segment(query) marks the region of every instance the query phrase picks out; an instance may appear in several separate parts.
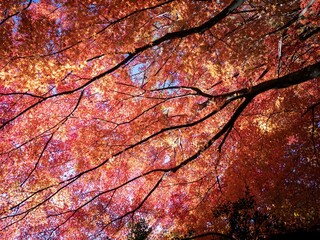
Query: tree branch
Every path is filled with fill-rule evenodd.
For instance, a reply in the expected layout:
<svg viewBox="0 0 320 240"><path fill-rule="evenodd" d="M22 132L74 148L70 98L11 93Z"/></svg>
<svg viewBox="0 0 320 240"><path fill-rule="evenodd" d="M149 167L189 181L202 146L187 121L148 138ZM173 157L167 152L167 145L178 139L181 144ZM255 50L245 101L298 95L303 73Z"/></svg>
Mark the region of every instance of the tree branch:
<svg viewBox="0 0 320 240"><path fill-rule="evenodd" d="M249 96L256 96L261 93L265 92L272 89L279 89L286 88L303 83L309 80L311 80L320 76L320 62L316 63L308 66L297 71L278 78L272 79L258 84L252 87L245 88L224 94L214 96L214 98L226 98L228 101Z"/></svg>
<svg viewBox="0 0 320 240"><path fill-rule="evenodd" d="M32 2L32 0L29 0L29 1L26 7L25 7L20 11L15 12L15 13L8 16L2 20L0 21L0 25L4 24L6 21L15 16L28 9Z"/></svg>
<svg viewBox="0 0 320 240"><path fill-rule="evenodd" d="M177 171L184 166L196 159L205 151L212 146L212 144L224 134L228 131L228 129L233 127L234 124L238 118L245 108L246 108L253 98L254 97L247 97L239 107L238 107L229 120L218 133L217 133L201 148L193 155L185 160L175 167L171 169L172 173Z"/></svg>
<svg viewBox="0 0 320 240"><path fill-rule="evenodd" d="M189 240L201 238L208 236L217 236L228 239L233 240L237 240L231 236L216 232L206 232L208 233L204 233L199 235L191 236L193 237L182 238L182 240Z"/></svg>

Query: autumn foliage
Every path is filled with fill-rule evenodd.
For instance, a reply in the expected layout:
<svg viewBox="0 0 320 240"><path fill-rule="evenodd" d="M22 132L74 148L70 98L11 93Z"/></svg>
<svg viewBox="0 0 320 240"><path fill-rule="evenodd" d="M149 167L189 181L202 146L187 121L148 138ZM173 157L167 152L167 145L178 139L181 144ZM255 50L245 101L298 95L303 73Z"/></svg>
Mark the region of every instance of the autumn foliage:
<svg viewBox="0 0 320 240"><path fill-rule="evenodd" d="M265 238L270 234L298 229L317 229L320 225L320 145L320 44L319 26L320 1L316 0L247 0L112 0L7 0L0 3L0 239L124 239L137 233L129 233L131 226L140 221L151 239L189 238L197 236L239 239L244 237L235 228L244 225L251 239ZM237 213L234 206L242 199L249 199L244 212ZM251 220L243 222L243 213Z"/></svg>

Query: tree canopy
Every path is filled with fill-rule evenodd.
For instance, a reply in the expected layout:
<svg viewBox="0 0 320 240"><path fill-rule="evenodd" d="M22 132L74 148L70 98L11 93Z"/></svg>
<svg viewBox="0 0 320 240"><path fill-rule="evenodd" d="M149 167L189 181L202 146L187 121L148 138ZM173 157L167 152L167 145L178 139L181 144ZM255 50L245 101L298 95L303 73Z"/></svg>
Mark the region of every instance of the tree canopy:
<svg viewBox="0 0 320 240"><path fill-rule="evenodd" d="M0 239L124 239L141 234L156 239L174 238L175 234L188 238L192 229L192 236L213 236L240 239L245 229L256 229L254 237L266 237L272 224L280 226L285 230L318 228L320 224L320 162L319 158L320 98L320 45L319 26L320 1L315 0L110 0L0 0L0 191ZM130 234L130 225L137 231Z"/></svg>

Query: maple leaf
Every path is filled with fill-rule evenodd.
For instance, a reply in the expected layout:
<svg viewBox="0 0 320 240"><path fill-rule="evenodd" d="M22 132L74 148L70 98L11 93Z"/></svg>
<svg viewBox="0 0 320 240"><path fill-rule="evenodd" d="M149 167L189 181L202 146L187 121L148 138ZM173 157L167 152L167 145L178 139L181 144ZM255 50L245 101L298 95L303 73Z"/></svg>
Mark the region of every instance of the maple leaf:
<svg viewBox="0 0 320 240"><path fill-rule="evenodd" d="M211 212L219 206L227 206L228 212L236 202L239 216L231 216L230 220L249 215L240 207L244 191L249 190L257 212L270 217L266 221L274 227L259 226L246 221L244 229L255 227L253 232L265 237L266 229L276 232L278 223L285 223L281 231L316 228L319 221L320 192L319 129L320 81L318 1L201 1L150 0L146 1L21 1L0 1L0 180L0 237L10 239L18 238L29 239L118 239L133 238L141 233L154 239L173 238L181 235L185 238L213 236L234 239L240 236L235 223L230 232L224 218L215 216Z"/></svg>

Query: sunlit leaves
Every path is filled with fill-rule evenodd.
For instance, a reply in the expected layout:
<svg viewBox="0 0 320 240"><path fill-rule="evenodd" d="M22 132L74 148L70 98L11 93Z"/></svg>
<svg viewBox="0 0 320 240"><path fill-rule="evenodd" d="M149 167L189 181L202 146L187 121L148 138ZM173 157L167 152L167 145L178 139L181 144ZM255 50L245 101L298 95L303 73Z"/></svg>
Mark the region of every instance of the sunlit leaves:
<svg viewBox="0 0 320 240"><path fill-rule="evenodd" d="M319 40L316 23L319 4L315 1L141 1L101 1L41 0L29 1L1 2L0 21L0 132L1 191L0 196L2 238L49 238L96 239L112 236L121 239L127 234L126 223L135 219L146 218L152 225L154 237L168 237L170 231L186 233L192 228L197 233L213 230L212 222L223 232L223 222L212 217L211 208L225 201L238 201L247 186L256 197L257 203L264 212L273 211L279 218L286 219L288 226L310 226L316 221L319 167L319 82L311 79L319 76ZM238 2L240 6L231 12L224 11ZM315 197L305 199L310 193Z"/></svg>

